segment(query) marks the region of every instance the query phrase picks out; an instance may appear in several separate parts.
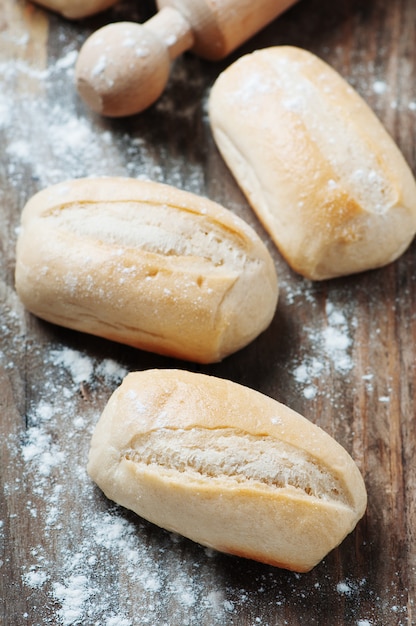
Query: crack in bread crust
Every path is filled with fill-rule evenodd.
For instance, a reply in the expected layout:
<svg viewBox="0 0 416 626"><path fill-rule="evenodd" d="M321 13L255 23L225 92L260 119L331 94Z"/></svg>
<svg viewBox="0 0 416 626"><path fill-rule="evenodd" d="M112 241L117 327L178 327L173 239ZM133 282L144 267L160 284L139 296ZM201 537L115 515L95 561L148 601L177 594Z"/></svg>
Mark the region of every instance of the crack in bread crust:
<svg viewBox="0 0 416 626"><path fill-rule="evenodd" d="M120 460L130 461L139 466L152 467L167 475L182 474L186 473L190 480L222 481L226 485L248 485L255 487L270 489L293 489L302 492L302 496L349 505L340 481L325 467L305 451L266 435L255 435L233 428L216 428L212 429L198 427L189 429L175 429L163 428L136 436L130 443L129 448L123 451Z"/></svg>
<svg viewBox="0 0 416 626"><path fill-rule="evenodd" d="M215 267L225 266L231 268L240 269L251 261L248 243L237 229L231 230L229 226L214 217L174 205L130 200L122 202L102 202L82 201L63 204L42 214L42 219L51 222L58 221L60 229L64 228L83 237L101 238L102 242L125 247L139 248L153 254L167 256L195 256L207 261Z"/></svg>

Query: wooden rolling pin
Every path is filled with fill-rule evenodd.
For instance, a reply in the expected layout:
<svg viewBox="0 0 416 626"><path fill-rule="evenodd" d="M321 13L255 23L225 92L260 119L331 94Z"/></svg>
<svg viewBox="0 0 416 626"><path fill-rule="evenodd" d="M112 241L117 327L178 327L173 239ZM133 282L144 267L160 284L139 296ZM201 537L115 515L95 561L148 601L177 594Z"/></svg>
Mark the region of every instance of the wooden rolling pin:
<svg viewBox="0 0 416 626"><path fill-rule="evenodd" d="M131 115L142 111L155 102L162 93L169 78L171 62L185 51L190 50L201 57L210 60L221 60L298 0L157 0L158 13L144 24L124 22L110 24L98 30L85 42L80 51L76 66L76 85L81 98L95 111L106 116L119 117Z"/></svg>

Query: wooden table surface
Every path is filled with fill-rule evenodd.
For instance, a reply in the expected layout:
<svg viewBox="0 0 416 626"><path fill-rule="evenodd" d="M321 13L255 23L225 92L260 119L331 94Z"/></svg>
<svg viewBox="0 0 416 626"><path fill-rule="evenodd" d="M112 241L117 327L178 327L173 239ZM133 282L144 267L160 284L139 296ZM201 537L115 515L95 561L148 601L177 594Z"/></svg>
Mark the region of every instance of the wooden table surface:
<svg viewBox="0 0 416 626"><path fill-rule="evenodd" d="M129 119L111 120L94 115L79 101L73 83L76 54L88 34L112 20L144 21L156 11L152 2L124 1L102 15L74 23L22 0L0 1L0 255L0 367L1 481L0 520L1 624L5 626L79 624L84 626L281 625L333 625L382 626L416 623L416 422L415 418L416 248L413 244L397 262L380 270L314 284L291 272L252 213L215 147L205 111L209 90L220 71L240 55L266 45L289 44L304 47L328 61L358 90L392 134L412 168L416 171L416 4L414 0L303 0L227 59L218 63L205 62L188 53L175 62L166 92L150 110ZM369 498L367 513L353 533L308 574L301 575L210 551L156 527L107 501L86 476L86 459L92 430L109 396L129 370L172 366L201 371L235 380L280 400L326 430L350 452L364 474ZM246 219L264 239L275 261L280 281L280 301L271 328L245 349L218 364L202 367L153 355L44 323L26 312L14 292L15 245L22 207L34 192L62 180L95 175L118 175L162 181L212 198Z"/></svg>

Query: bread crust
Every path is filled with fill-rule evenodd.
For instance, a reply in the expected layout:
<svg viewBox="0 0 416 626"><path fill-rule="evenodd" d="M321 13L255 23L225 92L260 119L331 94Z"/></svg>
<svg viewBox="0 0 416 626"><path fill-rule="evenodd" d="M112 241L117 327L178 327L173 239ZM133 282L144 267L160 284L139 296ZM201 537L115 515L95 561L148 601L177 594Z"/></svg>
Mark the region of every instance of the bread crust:
<svg viewBox="0 0 416 626"><path fill-rule="evenodd" d="M209 113L212 131L219 150L254 210L286 260L295 271L312 280L321 280L359 272L383 266L398 258L410 244L416 231L416 185L412 174L397 146L365 102L337 72L311 53L291 46L278 46L257 51L240 58L219 76L210 94Z"/></svg>
<svg viewBox="0 0 416 626"><path fill-rule="evenodd" d="M225 208L205 198L163 184L125 178L74 179L39 192L28 203L23 211L17 247L16 272L16 290L29 311L50 322L158 353L197 362L215 362L247 345L270 324L275 312L278 295L277 277L273 261L265 246L251 227Z"/></svg>
<svg viewBox="0 0 416 626"><path fill-rule="evenodd" d="M176 370L148 370L129 374L111 397L93 433L88 464L89 475L110 499L169 531L173 531L211 548L300 572L309 571L352 530L366 509L366 490L359 469L346 450L322 430L289 408L262 394L239 384L211 376Z"/></svg>

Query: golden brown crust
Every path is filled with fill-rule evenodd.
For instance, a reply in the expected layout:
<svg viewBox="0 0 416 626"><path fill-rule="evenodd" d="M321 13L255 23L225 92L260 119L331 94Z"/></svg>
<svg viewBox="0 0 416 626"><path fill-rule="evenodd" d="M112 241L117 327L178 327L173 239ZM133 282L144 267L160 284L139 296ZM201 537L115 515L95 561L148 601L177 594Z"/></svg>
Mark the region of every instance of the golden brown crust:
<svg viewBox="0 0 416 626"><path fill-rule="evenodd" d="M332 68L310 53L294 47L282 46L257 51L239 59L220 75L211 92L209 107L212 130L219 149L255 211L288 263L298 272L309 278L319 280L379 267L396 259L410 243L416 230L416 185L411 172L399 150L374 114L359 96Z"/></svg>
<svg viewBox="0 0 416 626"><path fill-rule="evenodd" d="M128 375L110 399L97 425L92 439L88 467L89 474L108 497L161 527L176 532L209 547L298 571L308 571L351 532L366 509L366 492L360 472L348 453L326 433L287 407L251 389L226 380L178 370L149 370Z"/></svg>
<svg viewBox="0 0 416 626"><path fill-rule="evenodd" d="M25 207L17 246L16 290L28 310L48 321L162 354L200 362L217 361L246 345L268 326L275 312L278 293L276 274L272 258L258 236L246 223L221 206L202 197L161 184L122 178L73 180L47 189L34 196Z"/></svg>

